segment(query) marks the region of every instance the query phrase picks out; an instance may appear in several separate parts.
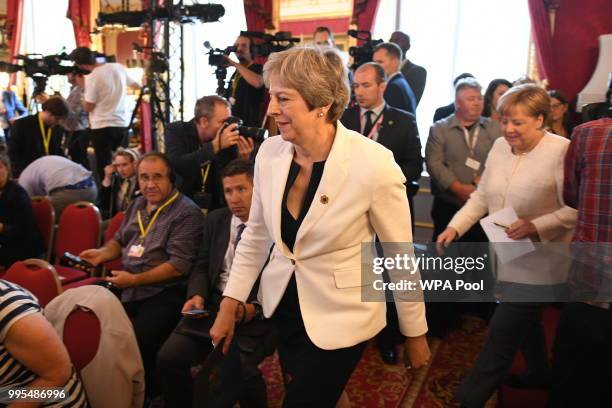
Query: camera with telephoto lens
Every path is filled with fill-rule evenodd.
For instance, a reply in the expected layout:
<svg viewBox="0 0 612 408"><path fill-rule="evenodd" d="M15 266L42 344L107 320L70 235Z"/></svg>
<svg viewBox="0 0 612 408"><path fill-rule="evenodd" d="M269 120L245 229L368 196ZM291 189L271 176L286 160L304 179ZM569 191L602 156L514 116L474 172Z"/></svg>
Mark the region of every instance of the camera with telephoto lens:
<svg viewBox="0 0 612 408"><path fill-rule="evenodd" d="M268 131L265 129L254 127L243 126L243 122L240 118L233 116L229 116L225 121L221 132L228 126L235 123L238 124L237 130L238 130L240 136L252 138L255 143L262 143L268 136Z"/></svg>
<svg viewBox="0 0 612 408"><path fill-rule="evenodd" d="M351 65L351 69L355 69L364 63L372 61L374 49L377 45L383 43L383 39L373 40L370 32L366 30L349 30L348 35L359 40L364 41L362 45L358 46L353 46L349 48L349 54L353 59L353 64Z"/></svg>

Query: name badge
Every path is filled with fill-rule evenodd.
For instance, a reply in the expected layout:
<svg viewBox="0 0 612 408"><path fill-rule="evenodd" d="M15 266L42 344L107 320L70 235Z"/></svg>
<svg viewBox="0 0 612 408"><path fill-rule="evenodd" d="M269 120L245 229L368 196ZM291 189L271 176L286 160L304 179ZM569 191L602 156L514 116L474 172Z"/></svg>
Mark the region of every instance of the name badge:
<svg viewBox="0 0 612 408"><path fill-rule="evenodd" d="M480 167L480 162L476 160L469 157L466 160L465 165L470 168L476 171L478 171Z"/></svg>
<svg viewBox="0 0 612 408"><path fill-rule="evenodd" d="M129 248L128 255L128 256L132 257L141 258L144 252L144 246L140 245L133 245Z"/></svg>

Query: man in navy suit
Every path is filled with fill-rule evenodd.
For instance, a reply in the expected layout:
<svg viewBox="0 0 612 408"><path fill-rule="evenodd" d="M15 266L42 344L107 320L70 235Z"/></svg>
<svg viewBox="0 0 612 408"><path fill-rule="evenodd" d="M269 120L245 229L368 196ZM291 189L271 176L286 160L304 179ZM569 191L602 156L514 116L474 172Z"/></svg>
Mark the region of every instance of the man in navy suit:
<svg viewBox="0 0 612 408"><path fill-rule="evenodd" d="M198 388L191 375L190 368L202 362L213 348L210 339L194 334L175 332L167 339L158 356L163 387L165 408L197 406L205 398L207 407L231 407L238 401L242 407L265 408L267 404L265 383L257 366L274 348L271 321L264 320L261 306L257 301L257 285L248 300L240 308L242 324L237 328L237 345L240 352L240 369L234 370L231 362L227 361L225 368L220 371L219 386L210 395ZM229 163L223 170L221 177L227 207L214 210L205 218L203 238L196 259L191 269L186 301L183 307L183 313L196 309L205 309L217 313L230 272L236 248L249 217L253 188L253 166L249 161L237 159ZM184 317L184 326L196 328L200 333L207 334L214 317L193 321L193 317Z"/></svg>
<svg viewBox="0 0 612 408"><path fill-rule="evenodd" d="M358 106L347 109L340 120L347 128L358 132L376 141L392 151L395 160L406 178L406 188L409 202L412 224L414 219L413 198L418 190L417 181L420 177L423 169L423 159L421 155L421 145L414 115L387 105L383 96L387 83L384 69L377 63L370 62L362 65L356 70L353 83L354 91ZM390 304L387 308L387 327L378 335L377 342L380 350L381 356L386 363L393 364L397 361L395 346L402 339L397 326L397 317L394 306Z"/></svg>
<svg viewBox="0 0 612 408"><path fill-rule="evenodd" d="M416 98L414 93L408 82L401 72L400 67L403 55L402 51L398 45L393 43L388 42L377 45L374 50L373 57L373 61L381 65L383 68L387 77L387 82L384 94L384 98L387 104L393 107L415 114L416 112Z"/></svg>
<svg viewBox="0 0 612 408"><path fill-rule="evenodd" d="M353 85L358 106L347 109L340 120L347 128L358 132L376 141L392 151L395 161L400 167L406 179L406 184L412 219L414 214L412 200L418 189L417 181L421 176L423 168L423 159L421 155L421 146L414 114L412 114L390 106L385 98L387 85L385 72L379 64L371 62L362 65L356 70Z"/></svg>

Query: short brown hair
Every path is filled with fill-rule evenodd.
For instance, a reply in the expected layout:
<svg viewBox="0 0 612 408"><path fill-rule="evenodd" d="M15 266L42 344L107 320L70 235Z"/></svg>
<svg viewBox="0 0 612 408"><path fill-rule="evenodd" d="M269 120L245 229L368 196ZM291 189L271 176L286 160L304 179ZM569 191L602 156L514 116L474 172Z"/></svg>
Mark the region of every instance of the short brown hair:
<svg viewBox="0 0 612 408"><path fill-rule="evenodd" d="M393 57L401 61L403 58L403 52L401 48L396 44L391 42L386 42L380 44L375 47L373 52L375 53L380 50L383 49L387 52L388 55Z"/></svg>
<svg viewBox="0 0 612 408"><path fill-rule="evenodd" d="M348 71L340 55L334 49L321 49L313 47L294 47L287 50L271 54L263 69L264 84L269 88L271 75L277 75L283 85L297 90L305 101L310 110L324 106L331 105L326 118L328 122L333 123L339 120L348 103L350 95L350 89L348 79Z"/></svg>
<svg viewBox="0 0 612 408"><path fill-rule="evenodd" d="M387 81L387 77L383 68L381 65L375 62L366 62L358 67L355 72L362 71L369 68L373 70L376 76L376 82L379 84Z"/></svg>
<svg viewBox="0 0 612 408"><path fill-rule="evenodd" d="M252 162L248 160L240 159L234 159L226 165L223 169L221 173L221 179L228 177L231 177L236 175L245 174L247 177L252 182L254 175L254 167Z"/></svg>
<svg viewBox="0 0 612 408"><path fill-rule="evenodd" d="M95 65L96 61L96 57L94 52L87 47L78 47L70 53L69 57L75 64L82 65Z"/></svg>
<svg viewBox="0 0 612 408"><path fill-rule="evenodd" d="M42 105L42 110L45 111L58 118L64 118L68 116L69 110L68 106L66 102L63 98L58 96L54 96L45 101Z"/></svg>
<svg viewBox="0 0 612 408"><path fill-rule="evenodd" d="M506 114L509 110L519 106L523 107L526 111L528 115L537 118L541 115L543 118L543 123L546 123L550 110L550 98L544 89L534 84L525 84L512 87L501 96L498 102L497 109L502 115Z"/></svg>

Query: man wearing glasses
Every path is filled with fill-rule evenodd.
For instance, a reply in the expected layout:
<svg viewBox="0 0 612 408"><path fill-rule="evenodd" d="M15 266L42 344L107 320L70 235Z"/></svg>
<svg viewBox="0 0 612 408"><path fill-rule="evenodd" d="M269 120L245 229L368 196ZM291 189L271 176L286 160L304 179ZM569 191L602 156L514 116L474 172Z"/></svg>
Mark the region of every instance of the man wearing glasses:
<svg viewBox="0 0 612 408"><path fill-rule="evenodd" d="M186 293L187 277L202 235L203 218L200 210L193 201L175 189L170 165L166 156L160 153L152 152L143 156L138 166L138 182L142 196L131 203L126 212L125 218L117 234L101 248L85 250L79 256L95 265L121 257L123 270L113 270L105 279L121 290L121 300L133 323L145 369L146 395L149 399L156 395L154 387L156 354L179 320Z"/></svg>

